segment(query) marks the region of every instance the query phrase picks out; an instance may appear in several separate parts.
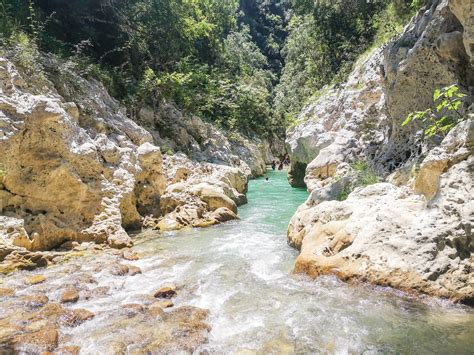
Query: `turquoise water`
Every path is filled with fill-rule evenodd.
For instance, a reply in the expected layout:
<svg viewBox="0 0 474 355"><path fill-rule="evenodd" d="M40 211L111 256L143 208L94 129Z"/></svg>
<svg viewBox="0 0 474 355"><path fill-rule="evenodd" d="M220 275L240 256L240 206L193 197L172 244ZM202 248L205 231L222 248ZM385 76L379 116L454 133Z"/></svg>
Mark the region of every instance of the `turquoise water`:
<svg viewBox="0 0 474 355"><path fill-rule="evenodd" d="M170 234L164 238L147 239L137 247L144 253L153 254L138 263L144 272L142 285L155 276L183 286L177 302L210 309L210 323L212 327L209 344L200 349L215 353L234 353L252 351L263 353L353 353L470 354L474 348L474 313L469 309L430 299L421 302L389 289L350 285L331 277L322 277L315 280L290 274L298 252L286 245L287 224L297 208L307 197L306 191L288 186L285 172L269 172L268 183L262 178L250 182L248 196L249 204L239 209L241 220L203 230L195 230Z"/></svg>
<svg viewBox="0 0 474 355"><path fill-rule="evenodd" d="M66 340L81 346L81 354L113 354L111 344L119 339L131 344L128 349L130 353L154 340L140 336L150 324L123 317L120 305L142 302L164 284L173 283L178 286L178 296L173 300L176 306L191 305L209 309L210 313L208 321L212 329L209 334L209 342L196 352L211 354L400 354L472 354L474 347L474 312L470 309L431 299L417 300L393 290L362 285L350 285L328 276L313 280L301 275L292 275L291 271L298 252L287 246L286 237L287 224L296 209L307 197L306 191L289 188L285 172L268 172L269 182L259 179L250 182L248 197L249 204L239 209L241 220L209 228L162 234L149 231L136 237L136 248L142 259L130 263L142 268L142 274L127 278L112 276L106 270L110 257L97 255L90 263L77 258L78 265L69 264L56 266L41 271L52 281L47 286L52 299L58 296L61 289L79 269L92 275L97 281L97 285L110 287L110 292L103 297L80 300L74 307L87 309L97 314L95 318L77 327L61 329ZM18 283L16 275L5 280L5 285Z"/></svg>

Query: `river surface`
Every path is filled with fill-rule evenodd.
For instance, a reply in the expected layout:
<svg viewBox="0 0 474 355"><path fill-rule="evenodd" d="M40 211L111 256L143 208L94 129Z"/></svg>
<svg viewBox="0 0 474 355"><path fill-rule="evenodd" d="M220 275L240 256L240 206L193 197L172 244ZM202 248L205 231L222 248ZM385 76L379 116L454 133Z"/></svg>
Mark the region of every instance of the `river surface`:
<svg viewBox="0 0 474 355"><path fill-rule="evenodd" d="M284 172L268 172L269 182L262 178L249 183L248 204L239 209L241 220L203 230L175 233L163 238L149 239L138 245L136 249L144 253L156 252L156 258L141 260L139 266L144 270L152 270L169 281L184 285L185 291L176 301L209 309L212 329L209 344L203 347L211 352L226 353L247 350L259 350L263 352L310 353L320 352L341 353L381 352L386 353L423 353L466 354L474 352L474 313L468 309L433 300L418 301L388 289L348 285L332 277L322 277L314 281L302 276L292 275L291 271L298 252L287 245L286 234L288 223L297 208L308 197L304 189L294 189L289 186Z"/></svg>
<svg viewBox="0 0 474 355"><path fill-rule="evenodd" d="M65 332L70 342L81 345L81 354L103 354L111 352L105 344L112 337L129 337L138 324L118 322L112 311L120 304L139 303L144 294L152 294L160 284L173 283L178 286L178 296L173 300L176 306L189 305L210 309L208 323L212 328L209 334L209 341L197 350L213 354L244 354L257 352L261 354L306 354L310 353L347 354L405 353L410 354L472 354L474 350L474 312L469 308L454 305L431 298L417 299L387 288L346 284L333 277L321 277L315 280L290 273L298 252L286 245L286 231L288 223L295 210L308 197L304 190L289 188L285 172L268 172L269 180L259 179L250 182L248 196L249 203L239 209L241 220L210 228L169 233L162 235L151 231L137 236L135 249L140 253L141 259L131 263L140 267L143 273L134 277L118 278L96 268L90 271L86 260L82 261L82 265L68 270L66 266L56 266L41 272L51 279L54 272L54 282L45 285L54 299L54 288L64 284L72 273L79 268L84 272L93 272L100 286L109 286L113 291L105 297L80 300L77 306L97 313L95 318ZM8 285L20 284L21 274L4 281Z"/></svg>

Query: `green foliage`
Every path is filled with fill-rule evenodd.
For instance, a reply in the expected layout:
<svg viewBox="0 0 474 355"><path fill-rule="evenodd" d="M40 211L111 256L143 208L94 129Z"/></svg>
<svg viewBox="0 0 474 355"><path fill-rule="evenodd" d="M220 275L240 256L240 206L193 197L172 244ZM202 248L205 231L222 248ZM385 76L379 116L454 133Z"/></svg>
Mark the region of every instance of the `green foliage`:
<svg viewBox="0 0 474 355"><path fill-rule="evenodd" d="M296 122L294 118L308 98L326 86L343 80L360 54L375 41L384 41L401 27L415 8L421 6L421 0L319 0L135 0L131 1L117 0L0 0L0 43L14 48L15 58L26 71L40 80L44 76L38 57L38 50L53 52L62 57L71 69L104 82L111 93L126 105L132 118L143 106L157 107L163 103L173 101L182 109L186 110L233 132L266 136L283 135L286 127Z"/></svg>
<svg viewBox="0 0 474 355"><path fill-rule="evenodd" d="M288 112L294 114L300 111L302 107L315 93L327 85L342 83L351 71L356 60L370 49L386 42L394 35L401 31L408 20L421 5L422 1L402 0L378 0L374 1L360 0L338 0L334 1L324 0L317 1L307 0L293 0L292 3L295 14L288 25L289 35L282 52L286 63L280 82L276 89L275 104L277 112Z"/></svg>
<svg viewBox="0 0 474 355"><path fill-rule="evenodd" d="M419 121L423 123L424 127L423 131L426 138L432 137L436 135L446 136L449 131L460 122L467 118L458 111L463 102L462 100L466 95L460 92L458 85L451 85L434 91L433 98L435 106L422 111L411 112L403 122L401 126L405 126L415 121Z"/></svg>
<svg viewBox="0 0 474 355"><path fill-rule="evenodd" d="M347 200L347 199L349 195L352 191L350 186L345 186L340 192L338 196L337 195L337 200L339 201L343 201Z"/></svg>
<svg viewBox="0 0 474 355"><path fill-rule="evenodd" d="M35 41L30 38L25 32L17 32L12 34L8 40L9 54L17 65L26 75L30 80L32 82L41 87L46 86L47 81L41 61L39 49Z"/></svg>
<svg viewBox="0 0 474 355"><path fill-rule="evenodd" d="M368 162L365 160L360 160L351 164L352 168L358 173L358 186L366 186L374 184L379 182L379 180L373 168L369 166Z"/></svg>
<svg viewBox="0 0 474 355"><path fill-rule="evenodd" d="M356 179L352 183L345 186L344 187L337 198L340 201L346 200L350 193L359 187L364 187L378 183L379 179L375 171L369 164L366 160L358 160L351 164L352 169L353 168L357 175Z"/></svg>

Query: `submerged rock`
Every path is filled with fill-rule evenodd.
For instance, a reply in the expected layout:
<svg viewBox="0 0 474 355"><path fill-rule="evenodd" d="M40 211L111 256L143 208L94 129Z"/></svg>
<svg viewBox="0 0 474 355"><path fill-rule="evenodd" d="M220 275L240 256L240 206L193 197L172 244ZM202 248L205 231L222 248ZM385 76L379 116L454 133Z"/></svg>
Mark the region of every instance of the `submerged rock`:
<svg viewBox="0 0 474 355"><path fill-rule="evenodd" d="M27 307L34 308L42 307L43 306L49 302L49 298L45 295L41 294L36 294L38 295L32 295L24 296L20 297L20 299Z"/></svg>
<svg viewBox="0 0 474 355"><path fill-rule="evenodd" d="M16 336L13 340L14 350L18 352L31 353L39 353L53 350L58 346L59 333L57 329L48 327L38 331L31 333L23 334Z"/></svg>
<svg viewBox="0 0 474 355"><path fill-rule="evenodd" d="M174 285L168 285L162 287L154 293L154 297L157 298L161 298L170 299L176 296L177 295L176 286Z"/></svg>
<svg viewBox="0 0 474 355"><path fill-rule="evenodd" d="M77 289L72 287L71 287L67 289L62 293L60 300L61 303L74 303L78 301L79 299L79 293Z"/></svg>
<svg viewBox="0 0 474 355"><path fill-rule="evenodd" d="M4 297L11 296L15 295L15 290L10 288L0 288L0 297Z"/></svg>

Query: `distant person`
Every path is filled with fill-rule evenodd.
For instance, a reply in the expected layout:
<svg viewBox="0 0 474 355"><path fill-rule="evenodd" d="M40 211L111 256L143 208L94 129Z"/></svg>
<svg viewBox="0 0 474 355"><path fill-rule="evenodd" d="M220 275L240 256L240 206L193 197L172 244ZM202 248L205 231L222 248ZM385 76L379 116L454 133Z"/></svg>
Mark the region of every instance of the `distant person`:
<svg viewBox="0 0 474 355"><path fill-rule="evenodd" d="M276 163L274 159L271 164L272 170L275 171L276 169Z"/></svg>
<svg viewBox="0 0 474 355"><path fill-rule="evenodd" d="M283 166L283 162L280 162L279 166L278 167L279 172L280 171L283 170L284 164Z"/></svg>
<svg viewBox="0 0 474 355"><path fill-rule="evenodd" d="M266 182L269 182L269 177L267 177L265 178Z"/></svg>

